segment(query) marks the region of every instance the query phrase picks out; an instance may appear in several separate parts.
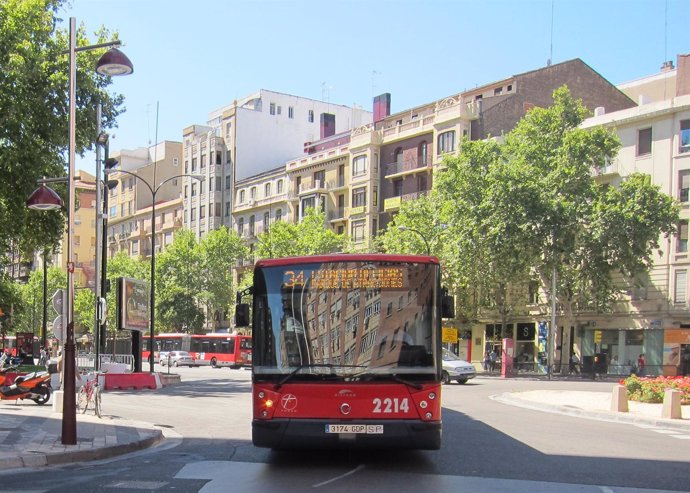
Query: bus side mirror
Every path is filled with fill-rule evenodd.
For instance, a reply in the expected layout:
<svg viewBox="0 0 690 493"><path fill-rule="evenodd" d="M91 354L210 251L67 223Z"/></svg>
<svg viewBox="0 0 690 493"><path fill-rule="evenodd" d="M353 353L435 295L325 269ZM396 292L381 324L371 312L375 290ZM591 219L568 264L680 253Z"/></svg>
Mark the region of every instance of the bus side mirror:
<svg viewBox="0 0 690 493"><path fill-rule="evenodd" d="M236 305L235 320L235 327L249 327L249 305L245 303L241 303Z"/></svg>
<svg viewBox="0 0 690 493"><path fill-rule="evenodd" d="M455 313L454 298L452 295L448 295L446 290L444 290L444 293L441 298L441 318L447 318L451 319L455 318Z"/></svg>

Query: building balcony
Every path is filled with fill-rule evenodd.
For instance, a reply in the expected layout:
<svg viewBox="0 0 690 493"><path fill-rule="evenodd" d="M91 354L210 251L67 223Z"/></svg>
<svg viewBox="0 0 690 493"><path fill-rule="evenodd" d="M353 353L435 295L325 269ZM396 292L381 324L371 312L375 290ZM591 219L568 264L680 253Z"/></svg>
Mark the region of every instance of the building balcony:
<svg viewBox="0 0 690 493"><path fill-rule="evenodd" d="M357 148L381 145L382 141L381 134L373 128L373 124L369 124L357 128L352 131L350 141L350 148Z"/></svg>
<svg viewBox="0 0 690 493"><path fill-rule="evenodd" d="M327 214L327 220L332 223L335 222L344 221L348 217L349 213L349 207L340 207L333 210L329 210Z"/></svg>
<svg viewBox="0 0 690 493"><path fill-rule="evenodd" d="M618 159L611 159L606 162L604 166L597 168L592 168L592 175L596 178L612 178L620 175L620 165Z"/></svg>
<svg viewBox="0 0 690 493"><path fill-rule="evenodd" d="M333 180L326 182L326 189L331 192L334 192L338 190L345 189L347 188L347 184L344 176L340 177L339 176L337 180Z"/></svg>
<svg viewBox="0 0 690 493"><path fill-rule="evenodd" d="M408 201L415 200L419 198L428 194L428 191L416 191L418 192L409 193L398 196L391 197L384 199L384 212L394 211L400 209L402 201Z"/></svg>
<svg viewBox="0 0 690 493"><path fill-rule="evenodd" d="M298 198L303 195L310 194L308 193L325 192L326 190L326 184L321 180L313 180L313 181L300 184L296 190L293 186L288 190L287 197L288 200L294 200Z"/></svg>
<svg viewBox="0 0 690 493"><path fill-rule="evenodd" d="M426 162L422 162L416 158L406 160L403 162L397 162L384 165L384 178L394 178L410 174L421 172L426 172L431 166L431 159L427 158Z"/></svg>
<svg viewBox="0 0 690 493"><path fill-rule="evenodd" d="M433 124L439 126L453 121L466 120L476 120L479 116L479 104L474 101L467 103L463 103L460 97L450 97L436 103L434 120Z"/></svg>

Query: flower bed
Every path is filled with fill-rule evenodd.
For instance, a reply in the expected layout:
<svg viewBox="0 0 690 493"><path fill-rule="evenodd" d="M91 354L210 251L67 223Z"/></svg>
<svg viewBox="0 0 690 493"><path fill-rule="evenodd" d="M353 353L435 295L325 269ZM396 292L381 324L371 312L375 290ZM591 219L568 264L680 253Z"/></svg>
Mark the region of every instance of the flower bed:
<svg viewBox="0 0 690 493"><path fill-rule="evenodd" d="M661 376L653 378L649 377L640 378L633 375L620 381L621 385L625 386L627 390L629 400L647 403L662 403L666 389L673 389L681 391L681 405L690 405L690 377L665 377Z"/></svg>

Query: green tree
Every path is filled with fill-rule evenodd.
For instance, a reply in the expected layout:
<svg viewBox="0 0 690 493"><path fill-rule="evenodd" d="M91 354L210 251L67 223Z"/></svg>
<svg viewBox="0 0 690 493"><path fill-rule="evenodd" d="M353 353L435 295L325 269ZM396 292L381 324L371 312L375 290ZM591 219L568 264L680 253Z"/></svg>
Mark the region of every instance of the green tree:
<svg viewBox="0 0 690 493"><path fill-rule="evenodd" d="M310 208L305 211L305 215L299 223L277 222L272 224L269 230L262 233L258 236L259 242L256 253L259 258L276 258L322 254L343 251L347 244L347 237L343 234L337 234L325 225L326 221L325 213Z"/></svg>
<svg viewBox="0 0 690 493"><path fill-rule="evenodd" d="M175 235L173 242L156 258L156 297L157 319L156 328L160 331L188 332L193 333L201 330L205 319L203 313L197 304L197 295L204 291L203 272L203 261L195 234L189 230L178 230Z"/></svg>
<svg viewBox="0 0 690 493"><path fill-rule="evenodd" d="M68 36L65 29L58 29L57 12L66 3L62 0L0 0L0 63L2 70L0 81L0 174L3 178L0 183L0 251L7 252L11 246L17 247L26 256L44 247L57 245L62 236L65 217L60 213L37 213L26 208L25 200L36 187L36 180L44 176L54 177L64 175L64 159L68 142L68 57L65 53L68 47ZM99 100L103 105L103 128L111 128L122 107L122 97L107 92L111 79L95 73L93 69L96 61L105 50L79 52L76 103L77 152L82 152L93 145L96 137L96 104ZM85 29L81 27L78 34L78 45L87 45L112 39L107 30L101 29L90 43L85 37ZM65 186L55 188L64 192Z"/></svg>
<svg viewBox="0 0 690 493"><path fill-rule="evenodd" d="M229 313L234 305L236 291L233 284L233 268L239 260L248 256L248 248L243 244L241 239L236 232L225 227L222 227L211 232L201 240L198 246L202 274L203 290L198 296L206 306L208 315ZM215 320L215 316L211 319Z"/></svg>
<svg viewBox="0 0 690 493"><path fill-rule="evenodd" d="M26 284L12 283L17 293L14 303L15 307L13 318L13 332L22 331L39 334L43 319L43 269L32 271ZM50 333L52 324L57 315L52 308L52 298L57 289L65 289L67 285L66 273L60 267L49 266L47 272L47 328ZM9 306L6 310L3 305L3 311L9 314ZM7 299L4 295L3 300Z"/></svg>

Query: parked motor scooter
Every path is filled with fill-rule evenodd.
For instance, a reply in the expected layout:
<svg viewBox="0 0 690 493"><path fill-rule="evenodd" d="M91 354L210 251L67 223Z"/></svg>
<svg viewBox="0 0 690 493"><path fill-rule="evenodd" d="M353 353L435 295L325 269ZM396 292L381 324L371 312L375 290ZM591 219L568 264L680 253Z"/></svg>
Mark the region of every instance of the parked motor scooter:
<svg viewBox="0 0 690 493"><path fill-rule="evenodd" d="M17 377L12 385L4 385L0 386L0 400L6 400L31 399L39 405L44 405L50 398L52 391L50 384L50 374L44 371L42 372L35 372L25 375Z"/></svg>

